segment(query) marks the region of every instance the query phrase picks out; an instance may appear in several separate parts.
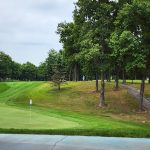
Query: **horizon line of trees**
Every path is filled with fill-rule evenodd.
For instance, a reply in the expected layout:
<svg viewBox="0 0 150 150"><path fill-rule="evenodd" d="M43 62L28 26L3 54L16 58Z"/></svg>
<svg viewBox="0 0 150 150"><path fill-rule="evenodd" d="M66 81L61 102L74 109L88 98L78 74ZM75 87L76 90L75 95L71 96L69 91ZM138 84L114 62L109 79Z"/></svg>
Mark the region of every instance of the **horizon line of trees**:
<svg viewBox="0 0 150 150"><path fill-rule="evenodd" d="M93 73L91 69L90 73L86 73L82 71L82 68L80 68L80 76L78 79L78 80L75 78L75 70L74 72L72 71L71 73L70 69L74 70L73 69L75 68L70 68L70 64L67 64L67 60L64 55L62 50L58 52L56 50L52 49L48 52L48 56L43 63L42 61L39 66L37 66L32 63L28 61L27 62L22 64L14 61L9 55L2 51L0 51L0 81L11 81L15 80L26 81L48 81L52 80L52 78L55 72L59 70L61 70L62 74L64 75L64 79L68 81L75 81L90 80L99 80L101 79L101 75L99 74L96 75L94 71ZM136 71L132 74L126 74L126 78L127 79L123 78L122 73L119 73L118 75L118 79L122 79L122 82L125 83L125 80L128 79L135 80L139 80L141 79L141 75L137 72ZM104 74L104 79L108 81L109 82L116 79L115 73L113 72L106 71ZM150 83L150 80L147 82ZM133 80L132 83L134 82Z"/></svg>
<svg viewBox="0 0 150 150"><path fill-rule="evenodd" d="M30 62L29 61L23 64L18 63L13 60L12 59L10 56L2 51L0 51L0 81L3 81L8 80L6 81L13 80L32 81L47 81L52 80L52 76L53 76L56 69L60 68L64 68L64 72L67 73L67 66L63 58L63 54L62 51L60 51L58 52L53 49L48 52L48 56L45 60L44 62L40 63L39 67ZM67 76L66 77L67 79Z"/></svg>

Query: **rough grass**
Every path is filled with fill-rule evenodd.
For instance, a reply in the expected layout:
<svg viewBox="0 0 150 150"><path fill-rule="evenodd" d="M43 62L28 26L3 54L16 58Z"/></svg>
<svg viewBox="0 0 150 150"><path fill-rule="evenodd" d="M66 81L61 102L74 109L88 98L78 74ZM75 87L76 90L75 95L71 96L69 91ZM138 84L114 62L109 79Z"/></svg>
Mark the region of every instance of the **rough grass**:
<svg viewBox="0 0 150 150"><path fill-rule="evenodd" d="M99 98L99 93L95 92L95 81L89 81L87 82L70 82L63 85L61 91L59 91L49 82L12 82L0 83L0 88L5 89L0 94L0 128L0 132L7 133L40 133L55 134L78 135L96 135L115 136L146 137L150 137L150 128L149 124L150 119L149 114L144 113L138 113L138 105L136 101L127 93L126 89L121 89L118 91L113 91L113 84L109 83L106 84L106 98L107 108L98 108ZM33 106L30 112L29 105L29 99L33 99ZM3 88L3 86L7 87L9 88Z"/></svg>

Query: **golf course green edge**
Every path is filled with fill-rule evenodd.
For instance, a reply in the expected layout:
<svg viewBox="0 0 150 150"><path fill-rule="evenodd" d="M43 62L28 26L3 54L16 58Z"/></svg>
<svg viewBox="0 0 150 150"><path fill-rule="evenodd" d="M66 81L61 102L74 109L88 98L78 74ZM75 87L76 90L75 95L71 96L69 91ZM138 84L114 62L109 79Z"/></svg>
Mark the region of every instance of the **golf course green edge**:
<svg viewBox="0 0 150 150"><path fill-rule="evenodd" d="M96 136L113 137L121 137L144 138L150 138L150 130L128 130L128 131L123 129L119 130L115 129L111 130L97 129L54 129L38 130L22 129L0 129L0 134L4 133L11 134L39 134L56 135L71 135L88 136Z"/></svg>

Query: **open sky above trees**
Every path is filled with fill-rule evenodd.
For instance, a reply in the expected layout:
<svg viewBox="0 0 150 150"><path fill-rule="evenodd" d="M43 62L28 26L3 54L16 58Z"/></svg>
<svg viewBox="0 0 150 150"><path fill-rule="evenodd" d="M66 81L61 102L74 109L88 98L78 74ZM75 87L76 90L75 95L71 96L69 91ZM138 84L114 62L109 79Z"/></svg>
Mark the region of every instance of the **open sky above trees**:
<svg viewBox="0 0 150 150"><path fill-rule="evenodd" d="M9 1L11 0L1 1L0 10L0 49L11 56L14 60L20 63L24 63L29 61L37 65L42 61L44 61L47 56L48 51L52 48L58 50L62 48L61 44L59 42L59 36L55 33L57 29L57 23L64 21L70 22L72 19L72 12L74 9L74 5L73 3L77 0L54 0L56 1L48 0L29 0L23 1L17 0ZM34 56L36 52L36 57Z"/></svg>

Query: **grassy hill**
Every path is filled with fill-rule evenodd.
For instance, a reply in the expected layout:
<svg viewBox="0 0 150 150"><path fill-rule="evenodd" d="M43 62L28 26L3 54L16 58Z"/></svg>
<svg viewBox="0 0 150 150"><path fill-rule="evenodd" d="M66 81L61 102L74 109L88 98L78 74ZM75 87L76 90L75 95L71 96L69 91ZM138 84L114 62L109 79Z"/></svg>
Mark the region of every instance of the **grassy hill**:
<svg viewBox="0 0 150 150"><path fill-rule="evenodd" d="M99 100L99 93L95 92L95 81L90 81L86 82L69 82L63 85L61 91L59 91L49 82L1 82L0 85L0 128L0 132L17 133L38 133L57 134L94 135L117 136L144 137L150 137L150 119L149 114L145 113L138 113L138 105L136 101L129 95L125 89L121 89L118 91L113 91L113 83L106 83L106 98L107 108L98 108ZM29 107L29 99L33 99L33 104L32 108Z"/></svg>

